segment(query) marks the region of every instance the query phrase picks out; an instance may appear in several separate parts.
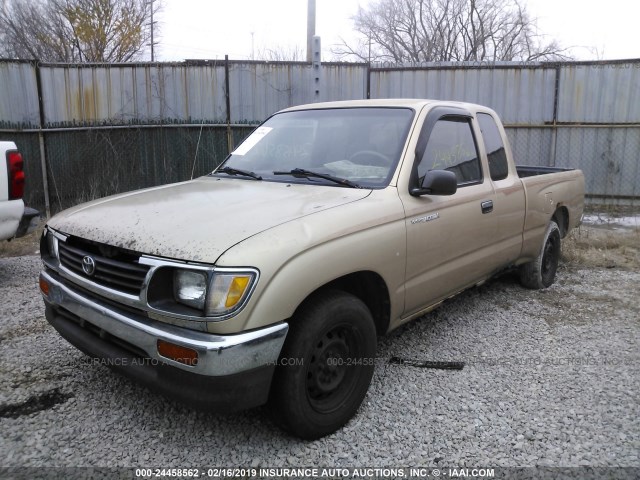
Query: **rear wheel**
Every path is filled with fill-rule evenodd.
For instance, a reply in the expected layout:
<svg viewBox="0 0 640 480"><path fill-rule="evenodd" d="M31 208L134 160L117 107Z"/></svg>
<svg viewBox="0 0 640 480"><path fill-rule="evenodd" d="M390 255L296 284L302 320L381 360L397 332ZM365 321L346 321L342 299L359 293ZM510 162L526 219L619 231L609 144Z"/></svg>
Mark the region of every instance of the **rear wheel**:
<svg viewBox="0 0 640 480"><path fill-rule="evenodd" d="M304 439L315 439L333 432L343 426L356 412L365 397L373 374L376 345L376 331L371 313L363 302L352 295L339 291L327 291L313 297L301 307L292 320L287 338L273 382L270 406L276 418L285 430Z"/></svg>
<svg viewBox="0 0 640 480"><path fill-rule="evenodd" d="M561 248L561 237L559 228L555 221L550 221L544 236L542 248L538 256L535 260L520 267L520 280L522 285L528 288L535 289L547 288L554 283L557 269L559 263Z"/></svg>

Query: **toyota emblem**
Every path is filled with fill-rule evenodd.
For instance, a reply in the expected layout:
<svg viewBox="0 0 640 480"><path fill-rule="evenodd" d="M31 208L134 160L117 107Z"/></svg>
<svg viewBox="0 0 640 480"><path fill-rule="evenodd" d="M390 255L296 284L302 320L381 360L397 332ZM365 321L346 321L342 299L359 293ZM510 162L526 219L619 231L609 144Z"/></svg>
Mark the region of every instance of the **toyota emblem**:
<svg viewBox="0 0 640 480"><path fill-rule="evenodd" d="M83 270L86 275L91 276L94 274L96 265L94 259L90 256L84 256L82 260L82 268Z"/></svg>

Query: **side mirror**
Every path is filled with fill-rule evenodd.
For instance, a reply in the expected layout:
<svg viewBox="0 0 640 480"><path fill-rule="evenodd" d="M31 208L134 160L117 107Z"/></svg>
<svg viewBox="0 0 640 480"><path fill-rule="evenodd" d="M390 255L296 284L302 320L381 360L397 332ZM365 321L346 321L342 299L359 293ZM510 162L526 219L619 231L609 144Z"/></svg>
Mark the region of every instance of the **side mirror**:
<svg viewBox="0 0 640 480"><path fill-rule="evenodd" d="M410 190L410 194L413 196L432 195L452 195L456 193L457 189L457 178L454 172L443 170L432 170L427 172L423 179L421 186Z"/></svg>

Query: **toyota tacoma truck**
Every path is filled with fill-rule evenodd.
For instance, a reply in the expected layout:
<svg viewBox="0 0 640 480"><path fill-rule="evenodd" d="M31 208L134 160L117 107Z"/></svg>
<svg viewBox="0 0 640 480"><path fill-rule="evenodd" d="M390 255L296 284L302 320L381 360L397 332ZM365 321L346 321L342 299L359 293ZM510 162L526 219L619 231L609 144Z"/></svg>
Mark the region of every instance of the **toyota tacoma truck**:
<svg viewBox="0 0 640 480"><path fill-rule="evenodd" d="M25 181L24 164L23 158L14 142L0 141L0 240L11 240L25 235L36 228L39 217L39 212L33 208L25 207L23 199Z"/></svg>
<svg viewBox="0 0 640 480"><path fill-rule="evenodd" d="M44 267L39 280L49 323L74 346L159 393L216 412L269 404L277 420L292 434L311 440L330 433L347 423L361 405L373 376L377 337L419 317L455 295L507 269L519 269L522 285L536 290L554 283L562 238L581 221L584 199L584 178L581 171L544 167L516 167L499 115L487 107L466 103L404 99L337 102L293 107L274 114L245 139L211 174L189 181L121 194L76 206L51 218L40 241Z"/></svg>

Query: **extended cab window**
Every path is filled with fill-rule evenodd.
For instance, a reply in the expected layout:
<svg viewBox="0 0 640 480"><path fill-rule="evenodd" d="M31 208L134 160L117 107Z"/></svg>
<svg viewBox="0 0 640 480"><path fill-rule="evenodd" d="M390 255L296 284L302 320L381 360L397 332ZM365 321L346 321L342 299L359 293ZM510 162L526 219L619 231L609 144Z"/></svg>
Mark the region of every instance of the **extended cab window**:
<svg viewBox="0 0 640 480"><path fill-rule="evenodd" d="M479 113L477 117L481 130L487 154L491 179L495 181L505 179L508 174L508 165L505 148L500 132L496 123L491 115L484 113Z"/></svg>
<svg viewBox="0 0 640 480"><path fill-rule="evenodd" d="M444 118L436 122L429 137L423 157L418 166L418 174L420 182L429 170L446 170L455 172L459 186L481 182L482 178L482 173L475 142L469 121L465 118Z"/></svg>

